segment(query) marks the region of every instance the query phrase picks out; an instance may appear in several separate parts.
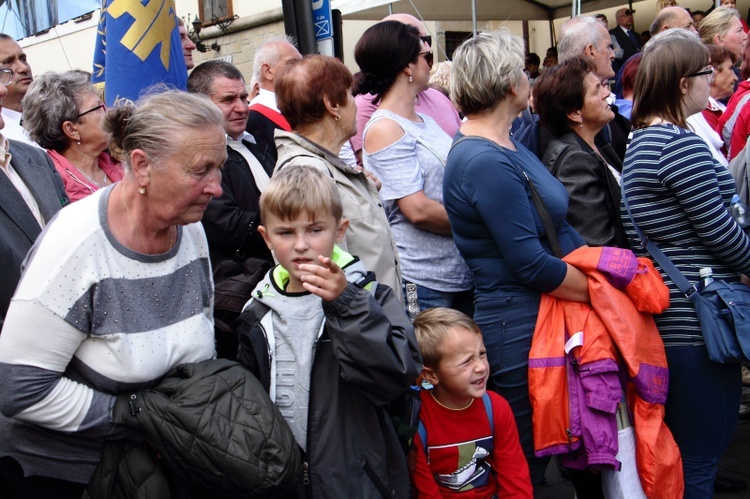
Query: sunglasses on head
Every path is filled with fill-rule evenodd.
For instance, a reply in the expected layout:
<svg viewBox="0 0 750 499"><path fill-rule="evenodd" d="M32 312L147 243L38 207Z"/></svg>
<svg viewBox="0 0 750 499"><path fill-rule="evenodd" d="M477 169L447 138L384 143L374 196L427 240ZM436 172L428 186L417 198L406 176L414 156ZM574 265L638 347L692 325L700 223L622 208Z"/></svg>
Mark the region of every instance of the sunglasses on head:
<svg viewBox="0 0 750 499"><path fill-rule="evenodd" d="M425 36L419 36L419 39L426 44L431 47L432 43L432 37L429 35Z"/></svg>

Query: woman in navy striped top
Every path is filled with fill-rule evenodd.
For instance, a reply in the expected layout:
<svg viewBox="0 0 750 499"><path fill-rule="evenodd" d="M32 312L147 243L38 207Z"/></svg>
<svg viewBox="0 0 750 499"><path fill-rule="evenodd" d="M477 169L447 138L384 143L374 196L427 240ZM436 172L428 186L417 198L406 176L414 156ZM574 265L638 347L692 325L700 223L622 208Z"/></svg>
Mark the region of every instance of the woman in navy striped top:
<svg viewBox="0 0 750 499"><path fill-rule="evenodd" d="M669 30L651 41L644 51L635 86L635 97L632 119L635 131L625 158L622 182L635 222L691 282L697 283L700 267L712 267L715 276L731 281L738 281L741 273L750 274L750 241L726 210L736 187L727 169L714 160L708 147L702 139L687 129L686 117L705 108L709 93L711 70L707 49L692 35L683 30ZM670 372L670 381L666 411L666 421L682 453L686 498L707 498L712 496L712 483L720 457L730 441L736 424L741 393L740 364L715 364L709 360L695 310L661 268L657 266L670 289L671 307L655 319L665 344ZM623 221L634 251L641 256L648 255L637 239L627 212L622 210Z"/></svg>

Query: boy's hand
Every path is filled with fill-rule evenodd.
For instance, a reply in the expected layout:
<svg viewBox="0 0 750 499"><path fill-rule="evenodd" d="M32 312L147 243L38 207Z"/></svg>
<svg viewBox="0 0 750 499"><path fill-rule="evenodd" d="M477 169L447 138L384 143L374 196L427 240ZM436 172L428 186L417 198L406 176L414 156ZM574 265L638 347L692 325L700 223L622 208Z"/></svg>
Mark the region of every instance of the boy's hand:
<svg viewBox="0 0 750 499"><path fill-rule="evenodd" d="M304 264L300 265L299 270L310 273L301 276L302 284L306 290L320 297L325 301L330 302L337 298L344 290L347 286L348 282L344 273L340 267L328 257L324 257L319 254L318 259L322 266L311 264Z"/></svg>

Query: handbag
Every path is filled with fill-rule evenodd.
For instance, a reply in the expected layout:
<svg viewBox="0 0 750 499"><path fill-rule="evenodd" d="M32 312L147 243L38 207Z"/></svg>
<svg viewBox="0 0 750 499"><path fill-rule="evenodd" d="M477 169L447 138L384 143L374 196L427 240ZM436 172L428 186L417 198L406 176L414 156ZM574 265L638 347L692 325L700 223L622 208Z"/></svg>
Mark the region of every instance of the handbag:
<svg viewBox="0 0 750 499"><path fill-rule="evenodd" d="M713 283L700 289L691 283L656 245L644 235L633 218L623 187L622 192L622 199L628 214L642 245L667 274L678 288L693 305L696 311L710 360L717 363L734 363L750 360L750 287L740 283L731 283L715 278Z"/></svg>
<svg viewBox="0 0 750 499"><path fill-rule="evenodd" d="M213 271L213 276L215 289L214 300L214 323L217 357L222 358L235 359L239 345L239 341L233 327L244 306L251 296L252 292L272 267L272 263L265 259L247 256L249 245L256 233L260 215L256 215L249 225L238 248L232 258L223 259Z"/></svg>

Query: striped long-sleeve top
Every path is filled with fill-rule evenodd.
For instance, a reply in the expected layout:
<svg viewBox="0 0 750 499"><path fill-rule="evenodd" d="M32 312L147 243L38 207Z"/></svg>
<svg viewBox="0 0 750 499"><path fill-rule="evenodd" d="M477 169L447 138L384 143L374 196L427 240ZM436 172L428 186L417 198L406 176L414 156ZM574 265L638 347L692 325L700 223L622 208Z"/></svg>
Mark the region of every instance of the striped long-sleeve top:
<svg viewBox="0 0 750 499"><path fill-rule="evenodd" d="M107 208L111 188L101 190L61 211L33 246L24 273L13 298L0 337L0 456L11 456L21 464L26 475L40 475L86 484L100 458L104 440L124 437L129 431L109 421L116 394L153 385L177 364L206 360L214 355L213 312L213 287L205 235L199 222L179 228L175 247L161 255L138 254L117 241L108 225Z"/></svg>
<svg viewBox="0 0 750 499"><path fill-rule="evenodd" d="M693 284L699 282L699 268L711 267L715 276L731 281L739 281L739 273L750 273L750 240L732 218L728 210L730 200L735 191L734 180L727 169L714 160L705 142L694 133L671 124L666 123L635 131L625 158L622 179L623 187L635 220L640 228ZM703 343L697 316L693 307L659 265L655 263L670 290L670 308L654 319L666 345L698 345ZM650 256L639 242L624 206L621 211L624 225L634 251L640 256Z"/></svg>

